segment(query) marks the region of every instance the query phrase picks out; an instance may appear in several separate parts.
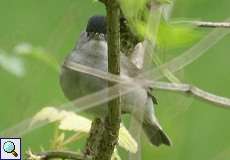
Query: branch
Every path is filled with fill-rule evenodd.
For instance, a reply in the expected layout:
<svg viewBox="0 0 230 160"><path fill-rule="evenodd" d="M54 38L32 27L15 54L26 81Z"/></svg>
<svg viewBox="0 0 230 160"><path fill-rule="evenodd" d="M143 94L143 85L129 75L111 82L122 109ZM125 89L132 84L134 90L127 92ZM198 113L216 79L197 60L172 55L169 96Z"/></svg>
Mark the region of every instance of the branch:
<svg viewBox="0 0 230 160"><path fill-rule="evenodd" d="M108 47L108 71L113 74L119 75L120 73L120 9L117 0L110 0L106 2L107 20L107 25ZM117 98L108 102L108 114L105 119L104 124L104 129L100 144L99 145L98 152L95 158L97 160L110 160L113 153L115 147L118 141L118 138L120 126L121 116L120 97L117 97ZM108 83L110 87L114 85L114 82L110 82ZM111 95L110 91L108 94ZM118 93L119 95L119 91L118 89Z"/></svg>
<svg viewBox="0 0 230 160"><path fill-rule="evenodd" d="M130 77L129 79L125 79L125 78L101 71L98 70L87 66L83 66L79 64L72 62L64 65L73 70L91 75L103 79L114 82L119 83L118 87L119 86L128 86L131 88L136 86L139 85L147 87L150 87L154 89L158 89L175 91L186 92L190 93L200 98L215 104L220 105L226 108L230 109L230 99L225 97L218 96L208 92L202 90L192 85L187 84L175 83L169 83L156 81L152 80L148 80L143 77L143 73L133 79ZM121 95L123 95L124 94L122 90ZM116 93L113 93L114 95L118 93Z"/></svg>
<svg viewBox="0 0 230 160"><path fill-rule="evenodd" d="M175 21L170 23L174 24L178 24L182 23L194 25L198 27L211 28L230 28L230 22L218 22L202 21L188 21L184 20L186 21Z"/></svg>
<svg viewBox="0 0 230 160"><path fill-rule="evenodd" d="M229 109L230 105L230 99L225 97L219 96L216 95L203 90L195 86L188 84L173 83L161 82L151 82L148 84L155 89L167 90L183 92L191 94L199 98L208 102L216 104L221 107Z"/></svg>
<svg viewBox="0 0 230 160"><path fill-rule="evenodd" d="M118 141L118 137L120 125L121 118L120 97L118 97L108 102L108 116L107 114L104 120L97 118L93 121L90 131L90 135L87 140L85 152L85 157L90 157L94 160L110 160L114 151L114 149ZM107 26L108 48L108 71L113 74L118 75L120 74L120 11L119 6L116 0L99 0L106 5L107 13ZM111 87L116 83L108 81L108 85ZM109 95L113 94L112 92L108 92ZM119 95L119 90L117 90L117 94Z"/></svg>
<svg viewBox="0 0 230 160"><path fill-rule="evenodd" d="M63 159L80 160L88 160L84 158L83 155L73 152L67 151L55 151L43 152L36 154L34 154L30 151L28 151L27 156L25 159L28 160L45 160L57 158Z"/></svg>
<svg viewBox="0 0 230 160"><path fill-rule="evenodd" d="M104 128L102 120L99 118L97 118L92 122L90 131L89 136L87 139L86 145L84 153L84 157L86 158L87 157L95 157L95 156L98 152L98 147L101 140L103 138L102 135Z"/></svg>

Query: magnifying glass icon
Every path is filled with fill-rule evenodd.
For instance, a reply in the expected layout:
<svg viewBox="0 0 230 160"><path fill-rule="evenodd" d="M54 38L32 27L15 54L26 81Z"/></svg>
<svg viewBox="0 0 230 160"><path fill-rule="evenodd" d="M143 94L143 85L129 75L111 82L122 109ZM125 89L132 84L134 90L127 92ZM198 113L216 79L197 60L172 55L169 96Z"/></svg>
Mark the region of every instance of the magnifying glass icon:
<svg viewBox="0 0 230 160"><path fill-rule="evenodd" d="M15 146L13 142L12 141L8 141L3 144L3 148L6 153L9 153L16 157L18 156L18 154L15 150Z"/></svg>

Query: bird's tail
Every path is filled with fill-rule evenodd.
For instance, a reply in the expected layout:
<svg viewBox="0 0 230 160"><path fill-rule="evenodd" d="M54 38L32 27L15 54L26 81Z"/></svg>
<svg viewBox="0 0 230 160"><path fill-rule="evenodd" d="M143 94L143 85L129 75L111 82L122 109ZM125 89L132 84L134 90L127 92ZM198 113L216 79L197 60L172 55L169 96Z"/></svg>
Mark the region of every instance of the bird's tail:
<svg viewBox="0 0 230 160"><path fill-rule="evenodd" d="M150 141L153 145L160 146L162 144L163 144L170 146L171 145L171 141L169 137L167 135L161 128L159 125L150 121L144 121L142 125L144 131L146 135Z"/></svg>

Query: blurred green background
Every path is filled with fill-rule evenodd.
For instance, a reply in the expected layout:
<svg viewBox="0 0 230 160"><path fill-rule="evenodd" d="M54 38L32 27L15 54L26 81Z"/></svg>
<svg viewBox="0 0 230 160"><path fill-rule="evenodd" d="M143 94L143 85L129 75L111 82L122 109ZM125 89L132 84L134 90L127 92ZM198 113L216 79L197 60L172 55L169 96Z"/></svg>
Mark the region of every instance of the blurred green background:
<svg viewBox="0 0 230 160"><path fill-rule="evenodd" d="M69 53L74 46L89 17L95 14L105 14L104 6L99 3L88 0L26 0L0 0L0 49L5 51L8 55L13 55L13 49L18 43L26 42L34 46L43 48L49 54L56 59L60 65L67 53ZM230 160L230 111L225 109L217 108L213 105L190 97L170 92L164 92L156 91L159 103L157 110L158 116L164 128L173 140L173 146L156 148L151 146L143 136L142 146L142 156L144 160L149 160L153 159L162 160ZM38 60L30 57L24 57L25 67L25 76L18 77L8 72L1 66L0 69L0 131L10 127L33 115L43 107L48 106L57 106L67 102L61 91L59 84L59 74L49 66ZM230 36L227 36L213 47L204 55L190 65L183 69L183 81L191 83L211 92L224 96L230 97L230 48L229 44L230 40ZM229 12L230 0L225 0L214 1L206 0L191 0L189 1L177 0L173 12L173 18L186 18L199 20L222 21L229 17ZM39 151L41 147L48 148L52 140L54 132L54 125L49 125L31 132L23 137L23 150L30 148L34 151ZM80 144L72 145L72 149L76 149L84 144L82 141ZM166 52L172 52L181 51L181 49L171 49ZM125 160L126 155L122 151Z"/></svg>

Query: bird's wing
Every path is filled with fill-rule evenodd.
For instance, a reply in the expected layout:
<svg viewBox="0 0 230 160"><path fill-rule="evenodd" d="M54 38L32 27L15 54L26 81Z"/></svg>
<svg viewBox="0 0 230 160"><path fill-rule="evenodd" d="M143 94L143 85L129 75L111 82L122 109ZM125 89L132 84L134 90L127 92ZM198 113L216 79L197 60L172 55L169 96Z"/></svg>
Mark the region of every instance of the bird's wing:
<svg viewBox="0 0 230 160"><path fill-rule="evenodd" d="M137 66L132 63L129 58L122 53L121 54L121 76L126 77L130 77L134 78L134 77L138 76L138 75L141 71L141 70L137 68Z"/></svg>
<svg viewBox="0 0 230 160"><path fill-rule="evenodd" d="M132 53L129 58L133 65L134 64L139 70L143 69L144 62L145 52L145 48L143 44L143 42L139 42L135 47Z"/></svg>
<svg viewBox="0 0 230 160"><path fill-rule="evenodd" d="M131 57L127 57L123 54L121 54L121 61L122 75L128 75L130 77L135 77L139 75L143 70L145 54L145 51L144 42L139 42L135 47L133 51L130 56ZM146 88L146 90L148 94L149 98L150 96L154 104L158 104L157 100L154 96L151 88Z"/></svg>
<svg viewBox="0 0 230 160"><path fill-rule="evenodd" d="M137 43L133 50L133 51L128 58L125 54L121 54L121 67L124 73L130 77L135 77L139 75L137 74L140 74L143 68L144 62L145 47L144 47L142 42L138 42L140 43Z"/></svg>

